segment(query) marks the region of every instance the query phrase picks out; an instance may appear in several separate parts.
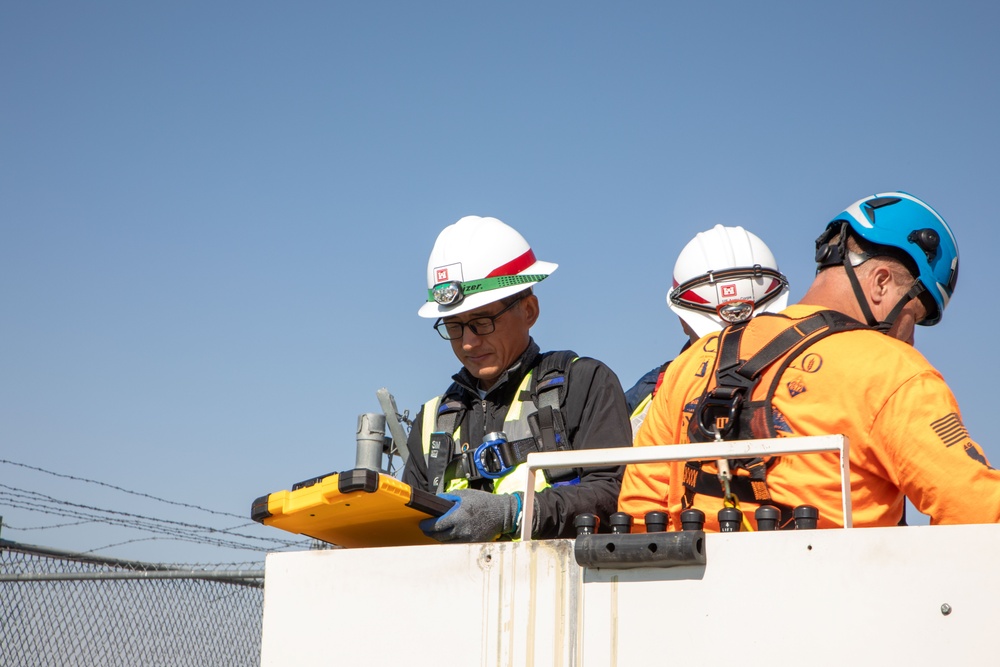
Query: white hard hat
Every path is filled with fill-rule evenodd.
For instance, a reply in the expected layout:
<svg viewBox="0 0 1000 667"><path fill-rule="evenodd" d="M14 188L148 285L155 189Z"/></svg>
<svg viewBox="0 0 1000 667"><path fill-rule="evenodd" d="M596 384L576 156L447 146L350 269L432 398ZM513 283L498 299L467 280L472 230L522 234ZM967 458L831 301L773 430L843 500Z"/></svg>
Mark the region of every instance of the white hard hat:
<svg viewBox="0 0 1000 667"><path fill-rule="evenodd" d="M718 226L698 234L683 248L676 261L673 274L673 287L666 297L668 305L699 337L721 329L728 324L745 321L759 312L777 312L787 307L788 293L788 281L780 272L774 255L760 238L738 226L730 227Z"/></svg>
<svg viewBox="0 0 1000 667"><path fill-rule="evenodd" d="M452 316L476 309L522 291L546 278L555 271L558 265L550 262L537 261L527 241L515 230L498 219L490 217L466 216L446 228L440 233L430 254L427 271L428 301L417 311L421 317L432 318Z"/></svg>

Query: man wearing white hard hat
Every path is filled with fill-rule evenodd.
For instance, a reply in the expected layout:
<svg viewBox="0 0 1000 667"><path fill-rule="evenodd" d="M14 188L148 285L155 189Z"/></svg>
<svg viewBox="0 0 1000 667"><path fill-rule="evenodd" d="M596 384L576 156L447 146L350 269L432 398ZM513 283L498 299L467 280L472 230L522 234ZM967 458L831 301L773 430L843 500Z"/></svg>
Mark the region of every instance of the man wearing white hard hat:
<svg viewBox="0 0 1000 667"><path fill-rule="evenodd" d="M446 515L420 523L425 533L443 542L490 541L519 532L526 476L524 462L529 452L631 446L631 433L625 399L618 379L604 363L567 351L542 353L529 334L541 311L532 287L552 274L558 265L536 259L531 247L517 231L495 218L468 216L445 228L437 238L428 263L426 303L418 310L421 317L436 319L434 328L451 346L462 367L445 393L424 404L413 425L408 442L410 454L402 480L417 488L437 493L456 502ZM615 511L622 470L621 466L545 472L537 476L532 535L537 538L574 536L573 519L579 513L593 513L604 520Z"/></svg>
<svg viewBox="0 0 1000 667"><path fill-rule="evenodd" d="M673 270L673 285L667 296L667 305L680 319L683 330L689 337L681 351L685 350L700 338L719 331L729 324L743 322L762 312L778 313L788 305L788 281L778 268L777 261L769 248L759 237L739 226L717 226L699 233L680 251ZM636 433L648 410L652 398L662 383L669 361L646 373L626 394L633 429Z"/></svg>

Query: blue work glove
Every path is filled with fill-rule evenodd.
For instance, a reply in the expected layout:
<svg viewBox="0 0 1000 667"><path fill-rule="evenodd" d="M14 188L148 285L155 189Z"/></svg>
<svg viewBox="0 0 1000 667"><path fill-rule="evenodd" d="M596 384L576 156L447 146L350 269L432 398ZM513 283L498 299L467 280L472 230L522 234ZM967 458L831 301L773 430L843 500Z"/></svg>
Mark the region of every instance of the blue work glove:
<svg viewBox="0 0 1000 667"><path fill-rule="evenodd" d="M420 528L428 536L441 542L478 542L493 541L502 535L514 532L520 501L514 494L494 494L478 490L464 489L446 494L438 494L443 498L454 501L454 505L442 516L421 521Z"/></svg>

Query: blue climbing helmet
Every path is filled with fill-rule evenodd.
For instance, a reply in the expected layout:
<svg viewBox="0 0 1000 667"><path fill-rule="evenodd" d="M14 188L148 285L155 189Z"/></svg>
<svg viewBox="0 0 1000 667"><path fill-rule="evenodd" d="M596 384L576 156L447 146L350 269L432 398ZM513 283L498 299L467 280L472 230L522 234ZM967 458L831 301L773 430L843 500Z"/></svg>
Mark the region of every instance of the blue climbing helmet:
<svg viewBox="0 0 1000 667"><path fill-rule="evenodd" d="M857 201L835 217L828 225L826 231L816 241L816 259L820 269L829 266L843 264L854 282L852 264L846 251L846 234L840 234L840 243L831 246L830 241L847 224L854 235L872 244L899 249L913 262L910 269L917 281L908 298L921 297L928 314L919 324L930 326L938 323L954 291L958 276L959 258L955 237L945 220L927 203L905 192L896 191L875 194ZM868 323L886 331L902 308L909 299L905 299L885 323ZM867 303L859 297L864 309Z"/></svg>

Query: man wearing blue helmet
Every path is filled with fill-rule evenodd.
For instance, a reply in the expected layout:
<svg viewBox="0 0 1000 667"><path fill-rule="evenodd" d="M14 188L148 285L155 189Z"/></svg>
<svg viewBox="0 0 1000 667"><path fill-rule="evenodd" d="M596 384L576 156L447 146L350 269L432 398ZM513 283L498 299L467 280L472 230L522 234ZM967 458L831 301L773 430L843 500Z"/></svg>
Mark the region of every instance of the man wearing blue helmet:
<svg viewBox="0 0 1000 667"><path fill-rule="evenodd" d="M915 325L938 324L955 288L959 265L957 244L949 226L928 204L904 192L886 192L863 198L836 216L816 242L817 275L801 301L776 315L762 314L747 323L728 326L712 345L700 340L670 365L664 383L671 391L658 393L635 441L635 446L757 438L841 434L849 437L854 526L889 526L902 522L905 497L936 523L1000 522L1000 476L965 429L956 400L940 374L912 347ZM807 504L820 509L819 527L843 526L837 453L791 457L751 458L728 461L732 479L714 464L695 462L627 466L618 506L641 522L646 511L668 511L675 529L682 509L694 506L707 514L706 529L718 529L717 512L725 504L738 504L749 522L757 506L776 506L787 526L795 506Z"/></svg>
<svg viewBox="0 0 1000 667"><path fill-rule="evenodd" d="M836 217L817 241L818 272L830 266L843 266L861 313L868 325L882 332L889 332L904 308L916 297L924 305L924 315L918 323L929 327L939 322L954 290L958 275L959 259L957 245L951 230L938 213L919 199L903 192L889 192L862 199ZM882 257L896 260L910 273L909 288L882 320L877 319L869 306L855 268L869 260Z"/></svg>

